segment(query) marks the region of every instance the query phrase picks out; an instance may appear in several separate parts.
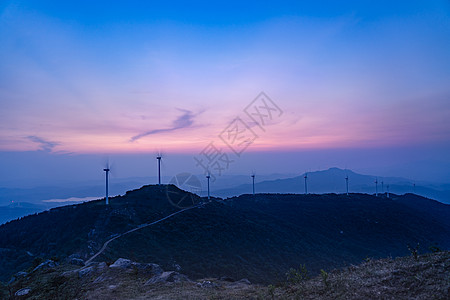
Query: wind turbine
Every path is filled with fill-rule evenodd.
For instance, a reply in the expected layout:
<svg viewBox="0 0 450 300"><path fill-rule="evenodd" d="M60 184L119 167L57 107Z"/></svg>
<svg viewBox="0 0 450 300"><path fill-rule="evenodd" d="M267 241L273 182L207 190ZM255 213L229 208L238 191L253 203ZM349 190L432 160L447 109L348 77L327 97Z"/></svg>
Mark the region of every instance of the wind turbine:
<svg viewBox="0 0 450 300"><path fill-rule="evenodd" d="M208 194L207 193L208 197L208 200L210 200L210 176L211 178L209 171L207 177L206 175L207 180L207 184Z"/></svg>
<svg viewBox="0 0 450 300"><path fill-rule="evenodd" d="M384 181L381 181L382 193L383 195L384 193Z"/></svg>
<svg viewBox="0 0 450 300"><path fill-rule="evenodd" d="M156 158L157 158L158 164L158 185L161 185L161 157L162 159L161 153L159 153Z"/></svg>
<svg viewBox="0 0 450 300"><path fill-rule="evenodd" d="M387 198L389 198L389 183L387 186Z"/></svg>
<svg viewBox="0 0 450 300"><path fill-rule="evenodd" d="M346 182L346 194L348 197L349 193L349 188L348 184L349 178L347 174L345 178Z"/></svg>
<svg viewBox="0 0 450 300"><path fill-rule="evenodd" d="M378 195L378 181L377 177L375 181L376 189L376 198Z"/></svg>
<svg viewBox="0 0 450 300"><path fill-rule="evenodd" d="M109 196L108 194L109 190L108 192L109 186L109 171L110 173L109 162L106 167L102 170L105 171L106 179L106 195L105 199L106 205L109 205Z"/></svg>
<svg viewBox="0 0 450 300"><path fill-rule="evenodd" d="M307 177L308 179L306 171L304 176L305 186L305 195L308 194L307 189Z"/></svg>
<svg viewBox="0 0 450 300"><path fill-rule="evenodd" d="M250 176L252 177L253 191L252 189L253 193L253 196L255 196L255 175L254 173Z"/></svg>

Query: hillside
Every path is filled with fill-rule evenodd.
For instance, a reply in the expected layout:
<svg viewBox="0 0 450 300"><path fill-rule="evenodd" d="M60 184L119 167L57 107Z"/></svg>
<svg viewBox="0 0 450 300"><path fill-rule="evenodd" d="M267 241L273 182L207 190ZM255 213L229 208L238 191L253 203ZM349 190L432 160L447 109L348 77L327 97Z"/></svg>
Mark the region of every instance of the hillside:
<svg viewBox="0 0 450 300"><path fill-rule="evenodd" d="M363 263L328 272L323 272L318 276L309 277L308 270L302 269L291 270L290 275L285 281L267 286L251 283L247 280L232 281L228 278L206 278L194 281L176 272L164 272L158 265L137 263L121 259L113 264L97 263L82 268L67 264L55 264L22 274L8 285L0 285L0 299L7 299L138 299L284 299L397 299L447 299L450 291L450 283L448 275L450 270L450 252L438 252L415 257L411 256L393 259L367 260Z"/></svg>
<svg viewBox="0 0 450 300"><path fill-rule="evenodd" d="M21 186L16 181L10 188L0 187L0 224L29 214L64 205L76 204L98 198L104 194L104 178L98 180L75 182L58 181L54 186L43 186L33 187ZM362 175L349 170L336 168L308 173L308 190L312 193L345 193L345 177L349 176L349 190L353 193L362 193L375 194L374 179L378 178L380 194L386 193L388 183L390 192L398 194L413 193L445 203L450 203L450 186L446 184L423 182L416 182L408 179L396 177L377 177L372 175ZM258 174L255 179L257 193L304 193L304 180L303 175L299 176L292 174L272 174L268 175ZM247 175L224 175L211 184L212 195L223 198L241 195L252 191L251 177ZM157 178L139 177L120 178L112 177L109 185L110 195L119 195L148 183L157 181ZM206 196L206 186L203 186L199 195ZM163 177L163 182L170 182L171 177ZM198 175L197 178L203 178L203 175ZM24 204L18 206L18 202Z"/></svg>
<svg viewBox="0 0 450 300"><path fill-rule="evenodd" d="M111 242L103 253L95 260L111 263L122 256L140 262L151 262L159 264L165 270L179 270L193 279L211 276L216 277L227 276L235 279L246 278L253 282L267 283L283 280L287 269L303 264L313 273L359 263L367 257L377 258L401 256L409 254L408 245L414 247L419 243L419 251L426 252L429 246L437 245L442 249L450 249L450 206L411 194L400 196L392 195L391 199L363 194L339 195L333 194L319 195L259 194L254 197L249 194L223 201L218 199L201 207L184 212L157 224L146 227ZM105 241L114 236L145 223L149 223L178 210L173 204L180 202L180 207L199 202L200 198L169 185L165 186L148 186L111 199L111 205L105 208L104 201L97 201L54 209L0 226L0 246L2 253L0 260L1 280L7 280L12 274L28 267L36 257L50 258L54 256L62 260L75 253L85 261L99 250Z"/></svg>
<svg viewBox="0 0 450 300"><path fill-rule="evenodd" d="M110 198L110 205L106 207L104 199L80 204L54 208L48 211L24 217L18 220L12 221L0 226L0 250L2 254L0 258L0 280L5 280L13 273L29 265L37 257L48 257L57 256L64 257L76 253L86 259L98 249L104 241L114 235L136 227L141 224L170 214L179 209L167 202L167 194L170 193L175 203L192 199L197 202L200 198L196 195L188 194L192 198L184 199L186 194L174 186L145 186L141 189L128 192L123 196ZM189 201L186 205L193 203Z"/></svg>

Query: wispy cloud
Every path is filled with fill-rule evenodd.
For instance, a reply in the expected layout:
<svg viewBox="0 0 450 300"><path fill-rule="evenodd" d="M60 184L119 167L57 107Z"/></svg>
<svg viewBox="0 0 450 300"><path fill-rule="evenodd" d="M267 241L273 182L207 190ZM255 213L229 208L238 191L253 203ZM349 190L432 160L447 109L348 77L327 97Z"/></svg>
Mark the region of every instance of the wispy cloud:
<svg viewBox="0 0 450 300"><path fill-rule="evenodd" d="M156 129L145 132L132 137L129 142L133 142L147 136L160 133L167 132L171 132L180 129L191 127L194 121L195 114L192 112L188 110L178 109L183 112L183 114L175 119L172 123L172 127L166 128Z"/></svg>
<svg viewBox="0 0 450 300"><path fill-rule="evenodd" d="M52 152L53 148L59 144L60 143L56 142L49 141L37 136L27 136L26 138L31 141L40 145L40 150L47 152Z"/></svg>

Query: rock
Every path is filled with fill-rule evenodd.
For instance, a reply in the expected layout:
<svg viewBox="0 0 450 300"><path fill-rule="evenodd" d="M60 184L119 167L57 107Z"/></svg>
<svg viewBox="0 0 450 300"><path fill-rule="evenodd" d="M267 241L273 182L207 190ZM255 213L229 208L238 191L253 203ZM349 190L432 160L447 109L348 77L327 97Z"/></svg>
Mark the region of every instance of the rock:
<svg viewBox="0 0 450 300"><path fill-rule="evenodd" d="M75 254L71 254L68 258L69 260L74 258L81 259L81 255L74 253Z"/></svg>
<svg viewBox="0 0 450 300"><path fill-rule="evenodd" d="M161 274L153 277L149 279L146 283L147 284L163 283L180 282L185 281L189 281L188 277L184 275L174 271L170 271L168 272L164 272Z"/></svg>
<svg viewBox="0 0 450 300"><path fill-rule="evenodd" d="M130 268L132 265L132 261L128 259L120 258L113 263L115 264L113 264L108 267L113 268L123 269Z"/></svg>
<svg viewBox="0 0 450 300"><path fill-rule="evenodd" d="M93 282L94 283L100 283L105 281L106 277L104 274L102 274L96 278Z"/></svg>
<svg viewBox="0 0 450 300"><path fill-rule="evenodd" d="M238 281L232 283L228 286L238 288L243 286L246 285L251 285L251 283L248 279L244 278L245 279L242 279Z"/></svg>
<svg viewBox="0 0 450 300"><path fill-rule="evenodd" d="M165 281L164 278L161 277L162 273L161 275L157 275L149 279L145 284L153 284L161 282L164 282Z"/></svg>
<svg viewBox="0 0 450 300"><path fill-rule="evenodd" d="M85 264L83 260L78 258L71 258L69 262L69 263L73 265L84 266Z"/></svg>
<svg viewBox="0 0 450 300"><path fill-rule="evenodd" d="M239 283L249 285L251 285L251 283L248 279L244 278L236 282Z"/></svg>
<svg viewBox="0 0 450 300"><path fill-rule="evenodd" d="M235 280L233 278L225 276L221 277L218 279L221 281L231 282L235 282Z"/></svg>
<svg viewBox="0 0 450 300"><path fill-rule="evenodd" d="M163 271L161 267L159 265L151 263L139 263L133 262L131 265L137 269L140 272L144 273L144 274L153 276L155 275L159 275L163 273Z"/></svg>
<svg viewBox="0 0 450 300"><path fill-rule="evenodd" d="M8 285L13 283L14 282L18 279L26 277L29 274L26 272L19 272L17 273L11 278L7 284L8 284Z"/></svg>
<svg viewBox="0 0 450 300"><path fill-rule="evenodd" d="M129 259L119 258L119 259L115 261L112 265L109 266L109 268L127 270L127 272L137 272L153 276L156 275L160 275L164 272L163 271L159 265L150 263L141 263L133 262Z"/></svg>
<svg viewBox="0 0 450 300"><path fill-rule="evenodd" d="M42 263L36 267L34 268L32 272L34 272L38 270L45 269L53 268L57 266L59 264L51 260L46 260L46 261Z"/></svg>
<svg viewBox="0 0 450 300"><path fill-rule="evenodd" d="M94 271L94 267L92 266L88 267L82 269L78 271L78 277L81 278L82 278L90 274Z"/></svg>
<svg viewBox="0 0 450 300"><path fill-rule="evenodd" d="M27 276L29 274L26 272L19 272L15 274L15 277L18 278L22 278Z"/></svg>
<svg viewBox="0 0 450 300"><path fill-rule="evenodd" d="M197 286L201 288L215 288L219 286L215 283L208 280L207 280L197 283Z"/></svg>
<svg viewBox="0 0 450 300"><path fill-rule="evenodd" d="M78 270L72 270L70 271L66 271L61 274L61 276L65 277L67 278L72 276L76 274Z"/></svg>
<svg viewBox="0 0 450 300"><path fill-rule="evenodd" d="M98 263L96 267L98 269L96 270L102 271L107 268L108 268L108 264L107 266L106 262L101 262L99 263Z"/></svg>
<svg viewBox="0 0 450 300"><path fill-rule="evenodd" d="M160 275L162 278L166 278L166 282L176 282L189 281L188 277L185 275L181 274L177 272L172 271L170 272L164 272ZM164 276L163 275L164 273L168 274Z"/></svg>
<svg viewBox="0 0 450 300"><path fill-rule="evenodd" d="M181 271L181 269L182 269L180 265L175 263L174 265L173 263L173 267L174 267L176 271Z"/></svg>
<svg viewBox="0 0 450 300"><path fill-rule="evenodd" d="M32 291L31 290L30 288L23 288L19 290L15 293L15 296L23 296L28 294Z"/></svg>

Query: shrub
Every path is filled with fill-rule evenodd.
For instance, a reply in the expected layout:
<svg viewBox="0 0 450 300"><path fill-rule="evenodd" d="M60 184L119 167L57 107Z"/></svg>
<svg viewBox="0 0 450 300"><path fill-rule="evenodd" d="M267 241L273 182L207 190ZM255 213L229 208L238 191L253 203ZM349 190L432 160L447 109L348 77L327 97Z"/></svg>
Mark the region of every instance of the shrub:
<svg viewBox="0 0 450 300"><path fill-rule="evenodd" d="M272 300L273 299L274 299L275 286L271 284L271 285L268 286L268 292Z"/></svg>
<svg viewBox="0 0 450 300"><path fill-rule="evenodd" d="M442 249L441 249L435 244L430 246L429 245L429 250L433 253L437 253L442 251Z"/></svg>
<svg viewBox="0 0 450 300"><path fill-rule="evenodd" d="M286 272L287 281L293 284L297 284L306 281L308 278L308 272L305 266L306 265L300 265L299 269L292 268L291 267L287 273Z"/></svg>
<svg viewBox="0 0 450 300"><path fill-rule="evenodd" d="M413 256L415 260L418 260L418 253L419 247L419 243L416 243L418 244L414 247L413 247L409 245L407 246L409 251L410 251L411 255Z"/></svg>
<svg viewBox="0 0 450 300"><path fill-rule="evenodd" d="M320 270L320 274L322 278L323 282L327 288L329 287L329 283L328 280L329 274L325 271L322 269Z"/></svg>

